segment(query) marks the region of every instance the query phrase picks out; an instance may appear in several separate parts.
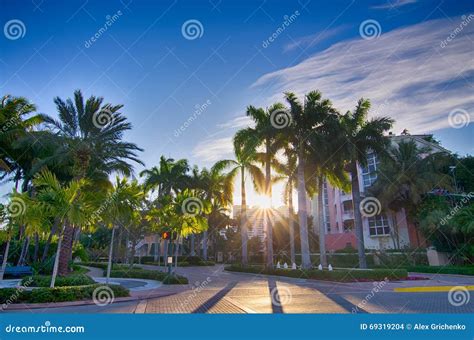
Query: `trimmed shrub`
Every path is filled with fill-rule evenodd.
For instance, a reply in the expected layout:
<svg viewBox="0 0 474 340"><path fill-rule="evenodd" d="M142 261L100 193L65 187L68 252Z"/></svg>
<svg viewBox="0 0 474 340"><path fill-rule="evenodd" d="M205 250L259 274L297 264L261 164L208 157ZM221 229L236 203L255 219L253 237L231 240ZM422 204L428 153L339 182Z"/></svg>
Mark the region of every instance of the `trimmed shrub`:
<svg viewBox="0 0 474 340"><path fill-rule="evenodd" d="M84 274L75 274L67 276L64 277L60 276L56 277L55 285L56 287L73 286L79 286L95 284L94 280L88 276ZM35 275L31 276L22 278L21 284L31 287L49 287L51 282L51 276L43 275Z"/></svg>
<svg viewBox="0 0 474 340"><path fill-rule="evenodd" d="M406 269L397 269L393 270L387 269L372 269L368 270L352 269L336 269L332 271L324 270L323 271L311 269L312 270L296 270L274 269L266 269L261 266L250 266L232 265L225 268L225 270L231 271L282 276L298 278L322 280L345 282L358 281L379 281L387 279L390 280L401 280L406 279L408 275Z"/></svg>
<svg viewBox="0 0 474 340"><path fill-rule="evenodd" d="M108 263L106 262L80 262L79 265L91 267L94 267L106 270L108 265ZM130 267L130 265L124 264L112 264L112 270L117 269L128 269L126 270L135 269L139 269L139 267L134 266Z"/></svg>
<svg viewBox="0 0 474 340"><path fill-rule="evenodd" d="M102 286L107 286L111 288L115 298L120 297L125 297L129 296L129 290L121 286L115 285L107 285L96 284L92 285L46 288L39 288L29 291L12 288L8 288L0 289L0 304L20 303L37 303L58 302L84 300L88 300L92 299L94 290Z"/></svg>
<svg viewBox="0 0 474 340"><path fill-rule="evenodd" d="M449 274L462 275L474 275L474 266L473 265L469 266L409 266L405 269L410 272L429 273Z"/></svg>
<svg viewBox="0 0 474 340"><path fill-rule="evenodd" d="M187 278L177 275L169 275L164 272L152 270L139 269L131 270L124 270L118 269L120 270L112 270L110 276L118 278L137 278L153 280L161 281L165 284L187 284L188 282Z"/></svg>

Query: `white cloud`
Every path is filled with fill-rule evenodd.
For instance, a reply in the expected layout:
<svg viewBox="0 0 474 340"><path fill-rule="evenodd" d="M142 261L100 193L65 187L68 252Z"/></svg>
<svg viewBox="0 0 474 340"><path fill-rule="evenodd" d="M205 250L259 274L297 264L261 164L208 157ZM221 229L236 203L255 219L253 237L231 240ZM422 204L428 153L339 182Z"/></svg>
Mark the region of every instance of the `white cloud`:
<svg viewBox="0 0 474 340"><path fill-rule="evenodd" d="M243 116L239 116L234 118L227 122L218 124L216 126L222 129L237 129L249 127L249 126L253 126L254 124L251 118L245 115Z"/></svg>
<svg viewBox="0 0 474 340"><path fill-rule="evenodd" d="M193 157L202 162L215 162L222 159L232 158L233 153L233 149L232 136L227 137L219 138L209 138L202 141L197 144L193 150Z"/></svg>
<svg viewBox="0 0 474 340"><path fill-rule="evenodd" d="M301 95L311 90L319 89L325 97L330 98L338 109L343 112L354 107L359 97L371 98L373 108L372 112L396 118L395 133L407 128L412 132L428 132L450 126L447 118L449 112L456 108L462 108L474 115L473 83L474 79L474 19L460 29L465 18L456 18L433 20L383 33L379 38L371 40L358 38L338 43L294 66L263 75L251 87L267 87L267 93L274 93L261 105L268 105L273 102L282 100L282 93L289 90ZM459 29L454 37L443 49L440 44L453 34L455 29Z"/></svg>
<svg viewBox="0 0 474 340"><path fill-rule="evenodd" d="M372 6L371 8L378 9L393 9L397 8L410 4L416 3L419 0L388 0L385 4Z"/></svg>
<svg viewBox="0 0 474 340"><path fill-rule="evenodd" d="M299 47L302 48L308 48L314 46L323 41L335 36L349 27L347 25L343 25L332 29L325 30L322 32L298 38L285 46L284 49L285 52L293 50Z"/></svg>

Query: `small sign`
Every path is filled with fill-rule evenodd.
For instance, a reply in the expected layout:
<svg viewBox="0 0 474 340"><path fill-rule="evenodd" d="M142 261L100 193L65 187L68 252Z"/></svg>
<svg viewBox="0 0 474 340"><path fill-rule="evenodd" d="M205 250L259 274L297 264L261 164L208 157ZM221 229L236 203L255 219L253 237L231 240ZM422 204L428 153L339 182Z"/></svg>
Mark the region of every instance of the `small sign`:
<svg viewBox="0 0 474 340"><path fill-rule="evenodd" d="M167 259L167 263L170 264L174 263L173 262L173 257L169 256Z"/></svg>

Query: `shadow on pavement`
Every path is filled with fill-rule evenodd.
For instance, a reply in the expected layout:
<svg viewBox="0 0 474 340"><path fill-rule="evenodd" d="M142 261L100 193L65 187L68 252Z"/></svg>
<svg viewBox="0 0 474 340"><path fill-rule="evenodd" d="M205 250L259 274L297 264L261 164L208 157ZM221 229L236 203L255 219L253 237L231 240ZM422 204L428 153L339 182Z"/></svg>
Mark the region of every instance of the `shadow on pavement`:
<svg viewBox="0 0 474 340"><path fill-rule="evenodd" d="M205 313L214 306L229 292L237 285L237 282L232 282L227 285L221 290L214 295L200 306L193 311L191 312L194 313Z"/></svg>

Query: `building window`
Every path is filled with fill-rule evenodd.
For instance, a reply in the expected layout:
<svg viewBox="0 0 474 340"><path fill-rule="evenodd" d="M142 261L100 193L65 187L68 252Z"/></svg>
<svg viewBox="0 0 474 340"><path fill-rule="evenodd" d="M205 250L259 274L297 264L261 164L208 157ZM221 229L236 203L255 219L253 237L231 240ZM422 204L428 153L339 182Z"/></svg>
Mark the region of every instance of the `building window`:
<svg viewBox="0 0 474 340"><path fill-rule="evenodd" d="M370 187L375 181L377 178L376 169L377 171L377 165L378 161L376 156L375 153L371 152L367 154L367 166L362 168L362 172L363 182L364 188Z"/></svg>
<svg viewBox="0 0 474 340"><path fill-rule="evenodd" d="M390 233L390 229L387 218L383 214L379 215L368 218L369 226L369 230L370 236L382 236L389 235Z"/></svg>

